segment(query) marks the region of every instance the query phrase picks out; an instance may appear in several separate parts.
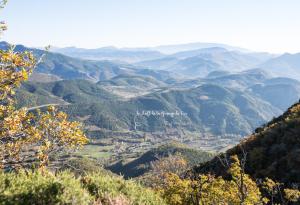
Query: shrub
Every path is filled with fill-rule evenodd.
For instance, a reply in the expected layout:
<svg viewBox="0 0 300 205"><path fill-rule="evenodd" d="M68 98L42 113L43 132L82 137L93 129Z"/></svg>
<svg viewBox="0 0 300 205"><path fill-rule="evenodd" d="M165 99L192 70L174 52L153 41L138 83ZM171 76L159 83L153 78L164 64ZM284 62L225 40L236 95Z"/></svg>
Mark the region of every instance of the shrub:
<svg viewBox="0 0 300 205"><path fill-rule="evenodd" d="M152 190L145 188L139 184L130 180L126 181L121 177L106 173L102 171L89 174L83 177L75 177L75 175L69 171L60 172L55 175L47 171L30 171L22 170L17 173L15 172L8 173L0 172L0 205L51 205L55 204L64 205L86 205L90 204L97 205L125 205L129 204L136 205L161 205L165 204L162 198Z"/></svg>
<svg viewBox="0 0 300 205"><path fill-rule="evenodd" d="M90 173L97 172L110 172L103 169L101 164L95 160L83 157L84 158L76 158L68 159L64 160L63 164L59 168L60 171L68 170L75 174L77 176L81 176L86 175Z"/></svg>
<svg viewBox="0 0 300 205"><path fill-rule="evenodd" d="M105 204L108 204L107 198L115 198L119 196L123 196L127 198L134 205L141 205L139 204L148 205L162 205L166 203L160 198L160 196L151 190L143 187L143 186L131 180L125 180L121 177L117 176L103 175L103 173L93 173L82 178L82 182L85 189L89 191L91 195L95 196L97 198L103 199L101 202Z"/></svg>
<svg viewBox="0 0 300 205"><path fill-rule="evenodd" d="M80 181L75 178L74 175L69 172L62 172L55 176L50 173L44 173L37 171L31 172L21 171L18 173L0 173L0 205L35 205L58 204L69 204L80 205L91 204L94 198L85 190L81 187Z"/></svg>

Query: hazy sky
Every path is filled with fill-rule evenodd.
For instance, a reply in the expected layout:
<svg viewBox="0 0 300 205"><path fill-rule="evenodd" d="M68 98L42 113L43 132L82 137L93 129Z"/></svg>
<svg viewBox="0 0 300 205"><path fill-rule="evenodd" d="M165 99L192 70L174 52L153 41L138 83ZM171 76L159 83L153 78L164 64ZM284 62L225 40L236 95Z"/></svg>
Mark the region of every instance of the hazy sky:
<svg viewBox="0 0 300 205"><path fill-rule="evenodd" d="M20 43L30 46L44 46L50 44L54 46L73 46L91 48L113 45L120 47L137 47L194 42L211 42L224 43L259 51L282 52L300 52L300 0L295 0L10 0L5 9L1 11L0 18L8 24L9 29L4 35L2 39L13 43Z"/></svg>

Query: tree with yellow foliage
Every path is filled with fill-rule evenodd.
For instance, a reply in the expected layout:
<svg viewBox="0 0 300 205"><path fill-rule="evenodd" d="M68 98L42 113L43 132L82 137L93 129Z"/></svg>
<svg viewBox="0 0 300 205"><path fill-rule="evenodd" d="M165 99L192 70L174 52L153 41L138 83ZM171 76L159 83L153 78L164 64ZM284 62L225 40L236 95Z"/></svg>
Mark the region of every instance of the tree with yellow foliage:
<svg viewBox="0 0 300 205"><path fill-rule="evenodd" d="M237 196L239 204L244 205L258 204L260 202L261 198L261 194L256 182L251 179L250 176L245 173L243 164L242 166L240 162L240 161L236 155L230 157L233 162L230 167L228 171L232 178L231 182L230 180L231 186L229 187L234 187L233 191L234 193L233 194Z"/></svg>
<svg viewBox="0 0 300 205"><path fill-rule="evenodd" d="M150 170L144 175L140 177L144 184L150 187L159 187L164 183L165 175L171 173L179 176L183 173L188 169L188 164L186 160L179 154L175 154L167 157L158 157L158 160L155 161L150 163Z"/></svg>
<svg viewBox="0 0 300 205"><path fill-rule="evenodd" d="M20 52L14 52L14 46L6 50L0 50L0 167L8 169L23 166L32 162L39 162L40 167L46 166L48 162L49 153L66 148L75 148L83 145L87 143L87 139L82 130L81 124L77 122L69 122L65 113L59 111L53 107L49 107L47 111L42 113L38 110L34 112L30 111L26 108L16 109L15 104L15 90L20 86L22 82L26 81L36 66L39 62L30 51ZM0 32L6 31L6 25L2 22L0 25ZM5 5L6 1L1 1L1 8Z"/></svg>
<svg viewBox="0 0 300 205"><path fill-rule="evenodd" d="M286 188L288 189L284 189L285 199L290 202L299 202L300 196L300 191L296 189L290 189Z"/></svg>
<svg viewBox="0 0 300 205"><path fill-rule="evenodd" d="M228 169L229 179L225 179L221 176L217 177L209 174L202 174L188 178L179 176L175 173L169 172L165 173L158 184L155 179L156 188L155 188L162 196L168 204L181 205L244 205L283 204L298 203L300 198L300 191L296 189L286 189L280 184L268 178L264 179L262 183L256 183L249 175L244 172L243 164L236 155L230 157L230 161ZM262 194L260 190L264 191L264 195Z"/></svg>
<svg viewBox="0 0 300 205"><path fill-rule="evenodd" d="M248 175L244 173L239 160L236 156L231 156L232 162L228 170L232 180L225 180L221 177L217 177L210 175L200 175L196 177L188 179L179 177L179 176L173 173L167 173L160 188L158 189L161 194L170 204L185 205L189 205L191 204L196 205L235 204L244 205L263 204L268 201L262 197L259 189L255 182Z"/></svg>
<svg viewBox="0 0 300 205"><path fill-rule="evenodd" d="M276 196L281 195L281 184L277 182L275 182L271 179L269 178L265 178L261 186L262 189L266 194L267 195L269 204L273 205L275 202L275 200ZM282 198L281 200L283 200Z"/></svg>

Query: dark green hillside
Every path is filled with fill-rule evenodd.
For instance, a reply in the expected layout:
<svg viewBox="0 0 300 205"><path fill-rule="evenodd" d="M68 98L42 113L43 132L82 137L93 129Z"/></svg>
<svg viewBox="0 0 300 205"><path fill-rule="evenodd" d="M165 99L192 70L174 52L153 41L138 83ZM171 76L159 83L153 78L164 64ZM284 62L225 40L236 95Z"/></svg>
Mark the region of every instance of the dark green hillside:
<svg viewBox="0 0 300 205"><path fill-rule="evenodd" d="M69 113L71 117L76 119L76 117L84 118L84 123L88 125L94 125L99 128L103 128L115 130L137 130L154 132L155 131L164 131L169 128L181 128L193 131L199 131L218 135L227 134L248 134L256 127L275 116L280 114L280 110L261 100L245 93L215 85L206 84L196 88L184 90L165 90L159 91L143 96L136 97L125 101L119 98L103 89L101 85L92 83L84 80L67 80L48 83L36 83L30 82L24 85L19 94L20 104L30 106L52 103L63 105L63 109ZM175 115L147 115L141 113L151 111L170 113L183 113ZM122 83L129 83L120 78Z"/></svg>
<svg viewBox="0 0 300 205"><path fill-rule="evenodd" d="M157 160L161 157L165 157L176 154L179 154L185 158L190 166L193 166L197 164L205 162L209 160L213 157L212 153L202 151L189 148L184 145L176 143L168 143L170 144L163 145L157 148L155 148L145 153L138 158L126 164L122 164L122 161L107 168L115 173L124 175L125 178L137 177L142 175L149 171L150 163Z"/></svg>
<svg viewBox="0 0 300 205"><path fill-rule="evenodd" d="M86 125L94 125L97 129L102 128L110 130L129 130L133 129L132 120L134 116L135 112L134 106L122 101L99 101L98 103L94 103L84 104L77 103L70 105L65 108L65 111L71 115L75 119L79 117L81 118L85 118L84 123Z"/></svg>
<svg viewBox="0 0 300 205"><path fill-rule="evenodd" d="M162 105L171 105L172 107L187 113L187 116L197 128L215 134L223 134L225 133L238 134L236 133L245 134L250 131L256 126L268 119L270 119L280 113L279 110L259 99L253 97L245 93L229 89L223 88L219 86L206 84L196 88L183 91L179 91L159 92L146 97L151 98L160 99L159 102L166 102ZM158 104L157 107L162 106Z"/></svg>
<svg viewBox="0 0 300 205"><path fill-rule="evenodd" d="M106 91L96 84L89 81L83 80L64 80L62 81L53 82L47 83L40 83L28 82L23 84L22 89L19 90L19 103L29 106L34 106L43 104L54 103L62 104L75 103L81 104L84 103L96 103L102 100L111 100L117 97Z"/></svg>
<svg viewBox="0 0 300 205"><path fill-rule="evenodd" d="M106 91L96 84L83 80L72 80L70 81L61 81L50 84L45 84L43 85L44 89L51 91L54 95L60 97L66 101L70 103L86 103L97 102L100 100L109 100L114 99L117 97L113 95Z"/></svg>
<svg viewBox="0 0 300 205"><path fill-rule="evenodd" d="M300 183L300 137L299 139L300 133L300 102L291 107L281 116L272 120L264 126L256 129L256 132L251 135L241 143L235 147L227 151L226 154L216 158L211 161L194 168L194 172L199 173L204 173L211 172L218 175L226 175L225 170L219 158L222 158L237 154L241 158L246 152L246 172L256 178L268 177L281 182L290 184L294 182L296 183Z"/></svg>
<svg viewBox="0 0 300 205"><path fill-rule="evenodd" d="M31 107L47 104L54 104L65 105L62 107L74 120L78 117L85 118L84 123L88 125L96 125L97 127L104 128L111 130L120 130L124 129L129 130L134 129L134 124L133 120L138 110L150 110L156 103L152 104L153 101L142 98L134 99L130 101L124 101L120 99L101 88L101 86L85 80L67 80L49 83L37 83L29 82L23 85L22 89L18 90L18 101L21 107L25 105ZM148 118L144 116L141 116L137 119L140 125L139 129L150 131L163 130L165 125L163 117L158 118L151 116ZM167 102L159 102L159 100L155 100L160 106L156 109L167 111L173 111L170 107L163 105ZM169 118L166 120L175 124L176 120Z"/></svg>
<svg viewBox="0 0 300 205"><path fill-rule="evenodd" d="M59 97L52 95L52 93L48 91L43 89L43 88L38 86L38 83L25 83L21 86L23 87L17 91L17 101L19 105L19 107L25 106L30 107L42 105L47 104L65 104L68 103Z"/></svg>

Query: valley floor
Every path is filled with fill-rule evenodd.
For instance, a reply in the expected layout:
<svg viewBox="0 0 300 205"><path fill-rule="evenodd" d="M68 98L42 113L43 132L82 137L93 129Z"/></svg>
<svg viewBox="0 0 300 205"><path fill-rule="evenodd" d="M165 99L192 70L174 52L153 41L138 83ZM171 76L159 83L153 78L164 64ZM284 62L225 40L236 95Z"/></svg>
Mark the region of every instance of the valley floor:
<svg viewBox="0 0 300 205"><path fill-rule="evenodd" d="M239 143L239 142L243 137L239 135L228 135L220 136L204 135L194 132L185 132L179 133L175 131L171 133L155 132L156 133L134 132L115 132L109 131L104 138L96 139L91 139L89 144L84 147L83 149L76 152L74 156L81 156L95 159L100 161L105 164L109 164L121 160L130 161L139 157L144 153L152 149L171 142L179 142L187 145L192 148L215 153L223 152L229 148Z"/></svg>

